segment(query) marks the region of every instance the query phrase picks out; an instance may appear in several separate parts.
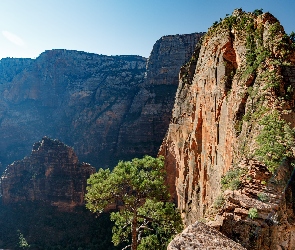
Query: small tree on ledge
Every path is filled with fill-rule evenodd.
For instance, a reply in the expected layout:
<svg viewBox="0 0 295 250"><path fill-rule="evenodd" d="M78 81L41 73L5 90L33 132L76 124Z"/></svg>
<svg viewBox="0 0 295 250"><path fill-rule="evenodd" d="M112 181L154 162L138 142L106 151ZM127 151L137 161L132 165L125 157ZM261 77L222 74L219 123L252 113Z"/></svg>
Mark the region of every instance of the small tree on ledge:
<svg viewBox="0 0 295 250"><path fill-rule="evenodd" d="M111 204L115 204L119 205L118 212L111 212L111 219L116 224L113 228L113 236L112 240L115 245L124 242L128 244L124 249L131 247L132 250L141 249L165 249L173 236L183 229L180 214L173 203L169 202L169 195L164 181L165 179L164 162L162 157L156 158L146 156L142 159L135 158L131 161L121 162L116 166L112 172L108 169L105 170L101 169L96 173L90 176L87 183L86 206L89 210L95 213L100 213Z"/></svg>

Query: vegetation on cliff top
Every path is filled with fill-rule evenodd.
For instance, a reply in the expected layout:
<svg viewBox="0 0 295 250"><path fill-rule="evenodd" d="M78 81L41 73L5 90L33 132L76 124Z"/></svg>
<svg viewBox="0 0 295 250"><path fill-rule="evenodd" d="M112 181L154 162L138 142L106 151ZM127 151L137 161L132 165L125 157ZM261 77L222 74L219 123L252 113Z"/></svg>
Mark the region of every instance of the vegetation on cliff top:
<svg viewBox="0 0 295 250"><path fill-rule="evenodd" d="M233 36L239 36L240 42L244 40L244 44L246 51L245 60L240 66L237 72L240 77L240 82L245 83L243 98L251 98L252 102L251 106L245 107L244 116L235 123L236 134L239 136L242 130L247 131L241 151L244 156L250 158L254 157L258 159L267 166L268 170L274 173L283 160L288 157L293 157L292 149L295 145L295 134L283 117L290 107L294 107L290 101L294 98L294 89L291 83L285 82L282 75L282 71L284 67L291 66L290 58L294 53L294 33L287 35L277 19L269 13L263 13L262 9L247 13L240 9L236 9L231 16L227 15L224 19L220 19L220 22L215 22L209 30L207 35L211 36L219 32L226 30ZM238 183L239 174L234 179L231 173L230 178L227 175L223 177L222 182L224 188L233 182ZM257 146L254 153L250 153L250 149L246 150L248 141L254 138L256 140ZM257 134L250 135L251 131L256 131Z"/></svg>
<svg viewBox="0 0 295 250"><path fill-rule="evenodd" d="M125 241L128 245L123 249L131 248L132 250L141 249L165 249L173 236L183 229L180 214L175 208L173 203L169 202L169 196L167 188L164 182L165 178L164 163L163 158L155 158L148 156L141 159L136 158L131 161L121 162L114 168L112 172L108 169L105 170L101 169L89 178L86 197L86 206L91 212L99 213L111 206L116 205L117 211L111 213L111 219L115 224L113 228L113 236L112 241L116 245Z"/></svg>

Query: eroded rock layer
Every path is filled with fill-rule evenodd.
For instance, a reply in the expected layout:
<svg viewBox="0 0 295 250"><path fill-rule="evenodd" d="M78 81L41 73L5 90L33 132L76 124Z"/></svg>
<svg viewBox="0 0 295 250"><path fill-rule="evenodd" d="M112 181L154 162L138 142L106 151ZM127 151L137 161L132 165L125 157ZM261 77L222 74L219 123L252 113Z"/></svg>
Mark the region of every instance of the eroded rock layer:
<svg viewBox="0 0 295 250"><path fill-rule="evenodd" d="M203 34L196 34L169 36L163 37L156 43L147 64L147 60L139 56L106 56L76 51L62 50L45 51L37 59L19 59L9 58L0 60L0 133L2 137L0 144L0 167L2 162L3 167L16 160L21 159L30 152L30 148L33 143L46 135L52 138L57 138L69 145L74 147L79 159L90 163L97 168L114 167L119 160L130 160L134 157L140 157L146 154L156 155L168 127L176 91L179 68L189 59L195 45Z"/></svg>
<svg viewBox="0 0 295 250"><path fill-rule="evenodd" d="M0 95L0 131L2 138L0 145L0 160L4 166L14 161L22 158L29 153L31 145L45 135L53 138L57 138L69 145L73 146L80 159L103 167L109 165L111 157L116 148L120 126L124 121L134 97L143 81L146 68L146 59L139 56L106 56L76 51L62 50L52 50L43 52L36 60L31 60L26 64L22 61L17 64L11 58L7 64L7 59L1 60L2 69L8 77L1 80ZM16 68L13 72L14 64Z"/></svg>
<svg viewBox="0 0 295 250"><path fill-rule="evenodd" d="M235 10L232 16L227 17L219 23L210 28L203 39L201 48L197 47L190 62L182 68L171 123L159 153L165 156L170 191L183 215L185 224L189 225L200 219L215 227L248 249L294 249L294 200L291 162L294 158L294 133L291 132L295 125L294 92L295 83L294 66L295 59L294 46L277 19L268 13L246 13L241 10Z"/></svg>
<svg viewBox="0 0 295 250"><path fill-rule="evenodd" d="M89 176L96 171L90 164L84 163L79 163L78 158L73 149L57 140L53 140L45 137L39 142L35 143L30 156L26 157L22 160L16 161L7 167L1 178L1 186L2 200L3 204L7 204L19 202L40 201L56 206L63 210L70 210L74 207L84 205L84 198L86 190L86 182Z"/></svg>

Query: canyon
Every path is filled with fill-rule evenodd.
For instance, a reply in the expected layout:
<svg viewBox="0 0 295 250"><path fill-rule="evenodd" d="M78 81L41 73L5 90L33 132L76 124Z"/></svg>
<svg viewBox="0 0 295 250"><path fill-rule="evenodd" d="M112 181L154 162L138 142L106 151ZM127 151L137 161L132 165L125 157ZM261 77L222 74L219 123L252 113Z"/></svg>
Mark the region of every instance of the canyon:
<svg viewBox="0 0 295 250"><path fill-rule="evenodd" d="M5 58L0 61L0 131L2 138L0 145L0 161L2 165L2 171L7 165L28 155L33 144L38 141L44 136L59 140L74 148L77 155L81 161L87 162L97 168L114 167L121 160L127 160L147 154L155 156L168 127L178 82L178 70L190 57L203 32L186 35L164 36L155 43L153 50L149 59L138 56L107 56L77 51L61 50L44 51L37 59L25 59Z"/></svg>
<svg viewBox="0 0 295 250"><path fill-rule="evenodd" d="M90 248L119 249L111 245L111 224L106 222L107 214L97 218L84 208L84 197L86 190L86 179L98 168L114 167L121 160L128 160L148 154L156 156L169 124L175 95L177 89L179 68L189 59L196 45L204 33L193 34L164 36L156 42L148 60L139 56L104 56L79 51L59 50L46 51L35 59L4 58L0 62L0 132L3 136L0 145L1 188L2 202L0 216L0 248L13 248L17 241L16 225L30 243L37 249L58 246L66 247L70 246L76 249L82 246ZM76 231L73 228L75 223L80 224ZM84 228L77 238L79 228Z"/></svg>
<svg viewBox="0 0 295 250"><path fill-rule="evenodd" d="M211 27L208 32L185 35L164 36L155 43L149 59L138 56L106 56L76 51L54 50L44 52L36 59L19 59L9 58L0 60L0 132L3 136L0 146L0 160L4 171L2 177L2 201L5 206L26 202L44 202L61 211L74 211L83 204L86 180L96 167L111 168L120 160L128 160L148 154L153 156L164 155L167 174L167 182L171 197L181 212L184 224L187 228L169 244L168 249L262 249L266 250L279 249L293 250L295 245L295 180L294 176L295 144L295 50L294 41L287 35L277 19L269 13L247 13L237 8L233 13Z"/></svg>

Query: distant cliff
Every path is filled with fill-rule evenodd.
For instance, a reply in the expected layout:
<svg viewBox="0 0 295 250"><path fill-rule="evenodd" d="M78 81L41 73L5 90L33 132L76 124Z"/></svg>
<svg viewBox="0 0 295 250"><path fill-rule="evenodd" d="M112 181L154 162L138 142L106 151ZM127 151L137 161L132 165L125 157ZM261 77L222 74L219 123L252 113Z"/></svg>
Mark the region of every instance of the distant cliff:
<svg viewBox="0 0 295 250"><path fill-rule="evenodd" d="M74 147L82 161L89 158L89 162L102 166L107 165L116 146L120 126L124 119L132 102L133 98L144 78L146 63L146 59L138 56L105 56L76 51L58 50L54 50L45 52L15 75L1 85L0 106L0 133L2 137L0 145L0 161L5 165L22 158L29 153L31 145L45 135L53 138L57 138ZM3 65L3 71L10 75L14 64L10 62L9 66Z"/></svg>
<svg viewBox="0 0 295 250"><path fill-rule="evenodd" d="M161 147L160 154L165 155L170 191L182 213L186 226L198 220L206 222L248 249L294 249L295 239L295 210L294 201L295 191L293 169L294 160L295 92L295 47L276 18L268 13L246 13L241 10L235 10L233 15L212 26L204 37L200 48L197 47L191 60L180 70L180 78L171 122L165 139Z"/></svg>
<svg viewBox="0 0 295 250"><path fill-rule="evenodd" d="M45 137L41 141L34 144L31 155L19 161L16 161L7 167L1 178L1 184L2 202L6 205L12 203L36 201L55 206L62 210L68 211L78 206L84 205L84 198L86 190L86 182L89 176L96 171L91 165L84 163L79 163L78 159L72 148L69 147L57 140L53 140Z"/></svg>
<svg viewBox="0 0 295 250"><path fill-rule="evenodd" d="M146 155L156 156L160 146L167 131L171 117L178 83L178 76L180 67L189 60L193 52L196 45L205 33L192 33L194 34L182 35L164 36L156 42L147 63L146 77L144 82L135 96L129 110L126 118L120 129L117 146L116 159L122 159L129 160L135 157Z"/></svg>
<svg viewBox="0 0 295 250"><path fill-rule="evenodd" d="M189 59L195 45L202 34L167 36L158 40L148 61L141 56L106 56L76 51L60 50L45 51L37 59L19 59L9 58L0 60L0 133L2 137L0 144L0 163L4 167L16 160L21 159L30 152L30 148L33 143L46 135L52 138L57 138L69 145L74 147L79 158L97 167L112 167L121 159L129 159L147 154L156 155L168 126L177 86L179 68Z"/></svg>

